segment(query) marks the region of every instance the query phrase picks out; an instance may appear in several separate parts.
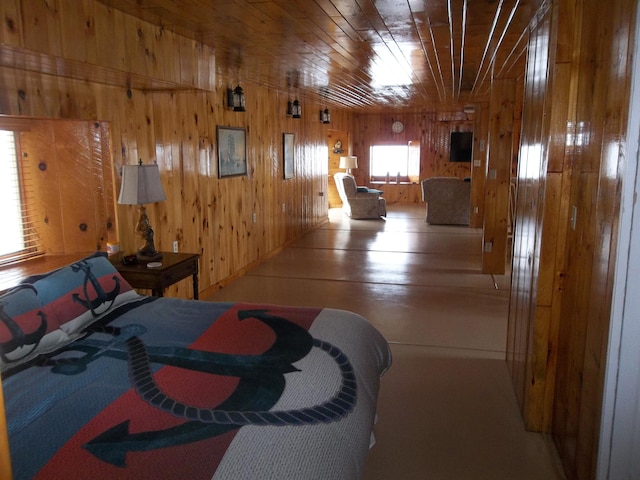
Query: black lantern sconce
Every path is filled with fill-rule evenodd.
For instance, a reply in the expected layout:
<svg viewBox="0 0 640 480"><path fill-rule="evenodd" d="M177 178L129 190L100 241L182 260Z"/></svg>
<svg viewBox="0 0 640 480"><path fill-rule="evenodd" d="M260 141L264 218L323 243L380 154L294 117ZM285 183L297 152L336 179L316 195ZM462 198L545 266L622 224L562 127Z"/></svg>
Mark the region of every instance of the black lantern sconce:
<svg viewBox="0 0 640 480"><path fill-rule="evenodd" d="M227 101L228 107L233 109L233 111L238 112L245 112L245 98L243 90L238 83L236 89L227 88Z"/></svg>
<svg viewBox="0 0 640 480"><path fill-rule="evenodd" d="M330 114L328 108L324 108L326 109L320 111L320 119L321 123L326 124L330 124Z"/></svg>
<svg viewBox="0 0 640 480"><path fill-rule="evenodd" d="M300 103L297 98L293 101L294 102L288 101L287 106L287 116L290 116L297 119L301 118L301 107Z"/></svg>
<svg viewBox="0 0 640 480"><path fill-rule="evenodd" d="M302 108L300 103L296 97L293 102L290 100L291 96L291 92L292 88L297 89L299 84L299 72L294 70L287 73L287 92L288 98L286 115L292 118L300 119L302 112Z"/></svg>

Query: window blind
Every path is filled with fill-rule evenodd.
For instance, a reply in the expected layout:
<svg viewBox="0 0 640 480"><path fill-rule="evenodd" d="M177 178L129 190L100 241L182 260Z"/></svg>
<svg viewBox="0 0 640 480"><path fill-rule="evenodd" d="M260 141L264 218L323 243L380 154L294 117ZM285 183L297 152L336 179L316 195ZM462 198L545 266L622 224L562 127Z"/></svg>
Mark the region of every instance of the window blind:
<svg viewBox="0 0 640 480"><path fill-rule="evenodd" d="M25 173L21 171L18 159L18 138L14 131L6 130L0 130L0 187L1 223L3 227L3 232L0 236L0 264L4 264L14 262L34 256L41 255L44 251L34 225L33 210L36 200L33 184Z"/></svg>

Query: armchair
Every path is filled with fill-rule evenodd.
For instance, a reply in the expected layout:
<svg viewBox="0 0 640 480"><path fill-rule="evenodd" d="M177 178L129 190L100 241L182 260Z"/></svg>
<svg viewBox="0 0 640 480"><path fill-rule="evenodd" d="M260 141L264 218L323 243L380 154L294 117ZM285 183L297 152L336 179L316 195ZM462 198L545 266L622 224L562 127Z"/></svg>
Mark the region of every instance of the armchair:
<svg viewBox="0 0 640 480"><path fill-rule="evenodd" d="M431 177L421 181L423 201L427 202L427 209L426 222L432 224L469 225L470 217L470 196L471 186L470 182L454 177Z"/></svg>
<svg viewBox="0 0 640 480"><path fill-rule="evenodd" d="M376 218L380 218L380 216L386 216L386 203L385 199L380 197L380 191L368 189L365 191L359 191L353 176L341 172L334 174L334 180L336 184L339 195L343 205L343 212L353 219Z"/></svg>

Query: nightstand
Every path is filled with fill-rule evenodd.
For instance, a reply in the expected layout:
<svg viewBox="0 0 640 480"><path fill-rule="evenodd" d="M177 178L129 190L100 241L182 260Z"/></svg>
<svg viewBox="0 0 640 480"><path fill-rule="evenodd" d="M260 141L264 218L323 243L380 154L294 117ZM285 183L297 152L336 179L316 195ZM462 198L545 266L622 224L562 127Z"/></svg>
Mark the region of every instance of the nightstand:
<svg viewBox="0 0 640 480"><path fill-rule="evenodd" d="M162 258L158 261L162 263L161 267L149 268L146 262L142 262L132 265L125 265L121 262L123 255L120 254L110 257L110 260L125 280L135 288L140 289L148 289L152 291L152 295L159 296L163 296L164 289L183 279L192 276L193 282L193 299L198 300L198 266L199 254L162 252Z"/></svg>

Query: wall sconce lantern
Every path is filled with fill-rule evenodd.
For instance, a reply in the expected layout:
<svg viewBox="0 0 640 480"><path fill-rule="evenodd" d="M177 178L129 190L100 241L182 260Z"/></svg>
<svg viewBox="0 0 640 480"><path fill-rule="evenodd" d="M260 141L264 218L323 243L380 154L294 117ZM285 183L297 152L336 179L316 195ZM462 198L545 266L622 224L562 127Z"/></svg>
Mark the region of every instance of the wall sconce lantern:
<svg viewBox="0 0 640 480"><path fill-rule="evenodd" d="M160 202L166 200L160 177L159 169L157 164L143 165L141 159L138 165L122 166L122 182L118 200L118 204L139 205L139 218L136 225L136 231L145 243L138 249L137 258L146 262L160 259L163 255L155 249L154 240L154 233L149 221L144 204Z"/></svg>
<svg viewBox="0 0 640 480"><path fill-rule="evenodd" d="M300 103L296 98L291 104L291 114L292 118L296 118L297 119L301 118L301 107Z"/></svg>
<svg viewBox="0 0 640 480"><path fill-rule="evenodd" d="M330 114L328 108L324 108L326 109L320 111L320 121L324 124L330 124Z"/></svg>
<svg viewBox="0 0 640 480"><path fill-rule="evenodd" d="M238 83L236 89L227 89L227 104L229 108L233 108L233 111L238 112L245 112L245 98L243 90Z"/></svg>

